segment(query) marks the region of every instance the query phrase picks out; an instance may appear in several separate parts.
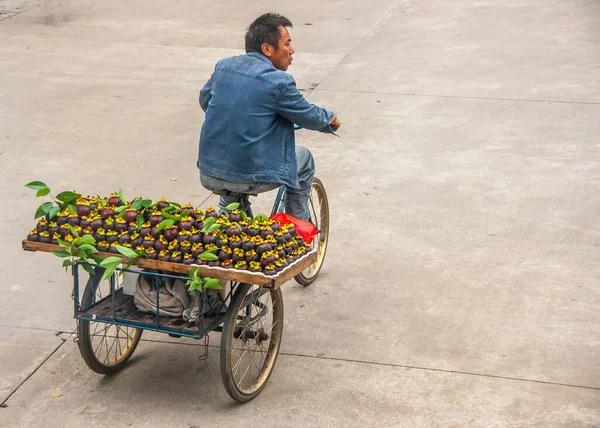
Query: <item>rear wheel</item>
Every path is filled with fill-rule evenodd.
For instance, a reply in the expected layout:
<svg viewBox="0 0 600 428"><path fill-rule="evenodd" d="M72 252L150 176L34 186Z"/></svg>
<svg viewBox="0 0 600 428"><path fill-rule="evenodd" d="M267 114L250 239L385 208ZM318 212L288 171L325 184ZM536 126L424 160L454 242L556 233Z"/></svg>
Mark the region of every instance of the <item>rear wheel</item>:
<svg viewBox="0 0 600 428"><path fill-rule="evenodd" d="M265 386L273 370L279 351L283 328L283 301L280 289L273 290L249 284L239 284L233 297L226 316L221 337L221 357L220 362L222 379L229 395L234 399L240 402L246 402L251 400L259 394Z"/></svg>
<svg viewBox="0 0 600 428"><path fill-rule="evenodd" d="M142 329L85 320L79 320L78 331L78 344L81 355L90 369L101 374L111 374L121 369L127 362L137 347L142 334ZM102 282L101 278L104 271L99 272L89 278L81 302L81 311L84 311L103 298L110 295L110 283L107 279ZM116 289L121 287L115 284Z"/></svg>
<svg viewBox="0 0 600 428"><path fill-rule="evenodd" d="M309 201L309 208L311 220L319 232L311 244L311 250L317 249L317 257L314 263L295 277L295 280L302 285L307 286L313 283L317 277L322 266L325 257L328 240L329 228L329 207L327 195L323 183L318 178L314 177L313 179Z"/></svg>

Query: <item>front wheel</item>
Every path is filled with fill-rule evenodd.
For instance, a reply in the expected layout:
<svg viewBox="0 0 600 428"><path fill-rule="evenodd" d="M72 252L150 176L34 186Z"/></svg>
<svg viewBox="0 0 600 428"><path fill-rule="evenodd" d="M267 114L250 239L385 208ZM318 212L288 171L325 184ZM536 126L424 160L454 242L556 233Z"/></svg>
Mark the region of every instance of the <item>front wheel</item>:
<svg viewBox="0 0 600 428"><path fill-rule="evenodd" d="M283 301L280 289L274 290L249 284L239 284L227 312L221 338L221 353L220 364L223 383L229 395L234 399L240 402L248 402L257 396L265 386L273 370L279 351L283 328Z"/></svg>
<svg viewBox="0 0 600 428"><path fill-rule="evenodd" d="M137 347L142 334L142 329L123 326L107 323L79 320L78 329L78 346L81 354L88 367L95 372L102 374L111 374L123 368ZM95 275L91 275L87 283L81 302L81 311L84 311L103 298L110 295L110 282L101 280L103 270L99 270Z"/></svg>
<svg viewBox="0 0 600 428"><path fill-rule="evenodd" d="M314 263L302 272L295 276L295 280L302 285L307 286L313 283L317 277L322 267L326 252L329 230L329 207L327 195L323 183L318 178L314 177L313 179L309 201L309 210L311 220L319 232L311 244L311 250L317 249L317 257Z"/></svg>

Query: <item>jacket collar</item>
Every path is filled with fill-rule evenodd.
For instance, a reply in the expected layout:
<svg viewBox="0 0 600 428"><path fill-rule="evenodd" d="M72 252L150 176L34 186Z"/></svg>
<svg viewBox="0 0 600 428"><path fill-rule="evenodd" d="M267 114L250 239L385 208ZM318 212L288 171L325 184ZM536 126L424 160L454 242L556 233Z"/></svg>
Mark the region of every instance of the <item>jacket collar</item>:
<svg viewBox="0 0 600 428"><path fill-rule="evenodd" d="M252 57L252 58L256 58L271 65L273 65L272 64L268 57L267 57L261 53L255 52L251 52L246 54L246 55Z"/></svg>

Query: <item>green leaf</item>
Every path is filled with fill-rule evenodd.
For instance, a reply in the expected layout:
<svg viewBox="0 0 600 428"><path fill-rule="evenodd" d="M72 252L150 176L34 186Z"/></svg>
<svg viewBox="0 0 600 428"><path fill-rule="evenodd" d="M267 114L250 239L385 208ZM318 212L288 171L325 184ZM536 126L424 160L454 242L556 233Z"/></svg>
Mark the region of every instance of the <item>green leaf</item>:
<svg viewBox="0 0 600 428"><path fill-rule="evenodd" d="M141 229L141 227L144 222L144 217L141 213L137 215L136 220L138 227L138 229Z"/></svg>
<svg viewBox="0 0 600 428"><path fill-rule="evenodd" d="M37 191L36 196L36 197L40 197L48 195L50 193L50 189L46 187L47 188L43 188Z"/></svg>
<svg viewBox="0 0 600 428"><path fill-rule="evenodd" d="M218 223L215 223L208 228L206 233L210 233L214 232L219 229L222 225Z"/></svg>
<svg viewBox="0 0 600 428"><path fill-rule="evenodd" d="M181 208L181 204L175 202L169 201L168 203L177 208Z"/></svg>
<svg viewBox="0 0 600 428"><path fill-rule="evenodd" d="M73 244L62 240L63 239L58 238L57 240L58 244L65 247L70 248L74 245Z"/></svg>
<svg viewBox="0 0 600 428"><path fill-rule="evenodd" d="M218 256L212 253L212 251L207 250L200 254L199 256L202 260L211 261L218 260Z"/></svg>
<svg viewBox="0 0 600 428"><path fill-rule="evenodd" d="M239 208L240 204L236 202L232 202L234 203L231 203L225 207L226 210L231 211L235 210Z"/></svg>
<svg viewBox="0 0 600 428"><path fill-rule="evenodd" d="M65 191L56 195L56 199L66 204L68 204L74 202L81 197L81 194L69 191Z"/></svg>
<svg viewBox="0 0 600 428"><path fill-rule="evenodd" d="M62 267L68 267L73 265L73 262L70 260L64 260L62 264Z"/></svg>
<svg viewBox="0 0 600 428"><path fill-rule="evenodd" d="M119 188L117 192L116 192L119 197L124 204L126 200L123 194L122 189Z"/></svg>
<svg viewBox="0 0 600 428"><path fill-rule="evenodd" d="M49 218L52 219L60 210L60 208L58 207L53 207L48 214Z"/></svg>
<svg viewBox="0 0 600 428"><path fill-rule="evenodd" d="M39 206L35 214L34 220L35 219L42 217L47 214L52 210L53 206L52 202L45 202Z"/></svg>
<svg viewBox="0 0 600 428"><path fill-rule="evenodd" d="M157 226L156 232L163 230L165 227L169 227L172 226L175 222L175 220L171 218L161 221Z"/></svg>
<svg viewBox="0 0 600 428"><path fill-rule="evenodd" d="M90 265L86 263L82 263L81 265L83 269L91 275L95 275L95 269Z"/></svg>
<svg viewBox="0 0 600 428"><path fill-rule="evenodd" d="M122 205L118 207L114 210L117 214L122 212L127 208L126 205Z"/></svg>
<svg viewBox="0 0 600 428"><path fill-rule="evenodd" d="M96 242L95 238L91 235L84 235L79 238L83 244L88 244L92 245L96 243Z"/></svg>
<svg viewBox="0 0 600 428"><path fill-rule="evenodd" d="M204 287L207 288L217 289L221 289L223 288L218 279L214 278L206 278L204 283Z"/></svg>
<svg viewBox="0 0 600 428"><path fill-rule="evenodd" d="M187 216L190 214L189 210L187 209L185 209L181 211L181 215L182 217Z"/></svg>
<svg viewBox="0 0 600 428"><path fill-rule="evenodd" d="M204 222L203 229L200 231L205 234L209 227L211 227L215 222L216 221L214 217L208 217L210 218L206 218Z"/></svg>
<svg viewBox="0 0 600 428"><path fill-rule="evenodd" d="M258 214L254 219L255 223L257 221L267 221L268 219L268 217L264 214Z"/></svg>
<svg viewBox="0 0 600 428"><path fill-rule="evenodd" d="M68 203L67 208L70 212L75 214L77 213L77 209L75 205L71 204L69 204Z"/></svg>
<svg viewBox="0 0 600 428"><path fill-rule="evenodd" d="M60 249L58 250L51 251L53 252L51 253L58 257L63 258L72 256L71 255L71 253L67 250Z"/></svg>
<svg viewBox="0 0 600 428"><path fill-rule="evenodd" d="M118 252L127 257L134 258L139 258L139 254L134 251L134 250L127 247L121 246L117 246L116 248Z"/></svg>
<svg viewBox="0 0 600 428"><path fill-rule="evenodd" d="M86 255L87 256L91 254L95 254L99 252L96 247L93 246L89 244L83 244L77 249L85 251Z"/></svg>
<svg viewBox="0 0 600 428"><path fill-rule="evenodd" d="M240 214L242 221L246 221L247 217L248 217L245 211L241 210L240 209Z"/></svg>
<svg viewBox="0 0 600 428"><path fill-rule="evenodd" d="M104 280L105 280L112 276L116 269L117 265L121 263L122 262L121 258L115 256L111 256L103 260L100 264L100 266L106 269L102 278Z"/></svg>
<svg viewBox="0 0 600 428"><path fill-rule="evenodd" d="M79 234L75 227L68 223L67 224L69 229L72 234L76 237L80 236L79 235ZM87 236L89 236L88 234Z"/></svg>
<svg viewBox="0 0 600 428"><path fill-rule="evenodd" d="M177 211L177 207L173 206L167 206L169 207L165 207L161 212L162 212L164 216L165 213L171 213L175 211Z"/></svg>
<svg viewBox="0 0 600 428"><path fill-rule="evenodd" d="M46 184L40 181L33 181L29 183L24 186L34 190L38 190L47 189L48 187Z"/></svg>
<svg viewBox="0 0 600 428"><path fill-rule="evenodd" d="M137 209L141 208L142 207L147 209L148 208L152 205L152 201L149 199L141 199L134 201L132 204L132 208Z"/></svg>

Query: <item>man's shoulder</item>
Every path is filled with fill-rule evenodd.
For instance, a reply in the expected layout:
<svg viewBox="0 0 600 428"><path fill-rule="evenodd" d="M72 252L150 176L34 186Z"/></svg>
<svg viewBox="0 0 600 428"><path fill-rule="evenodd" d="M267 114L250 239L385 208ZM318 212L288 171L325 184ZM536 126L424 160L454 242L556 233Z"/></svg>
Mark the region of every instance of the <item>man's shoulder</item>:
<svg viewBox="0 0 600 428"><path fill-rule="evenodd" d="M243 54L224 58L217 63L216 70L231 72L238 74L246 75L266 80L279 85L283 85L295 82L294 78L289 74L280 70L276 69L266 57L261 58L260 54Z"/></svg>

